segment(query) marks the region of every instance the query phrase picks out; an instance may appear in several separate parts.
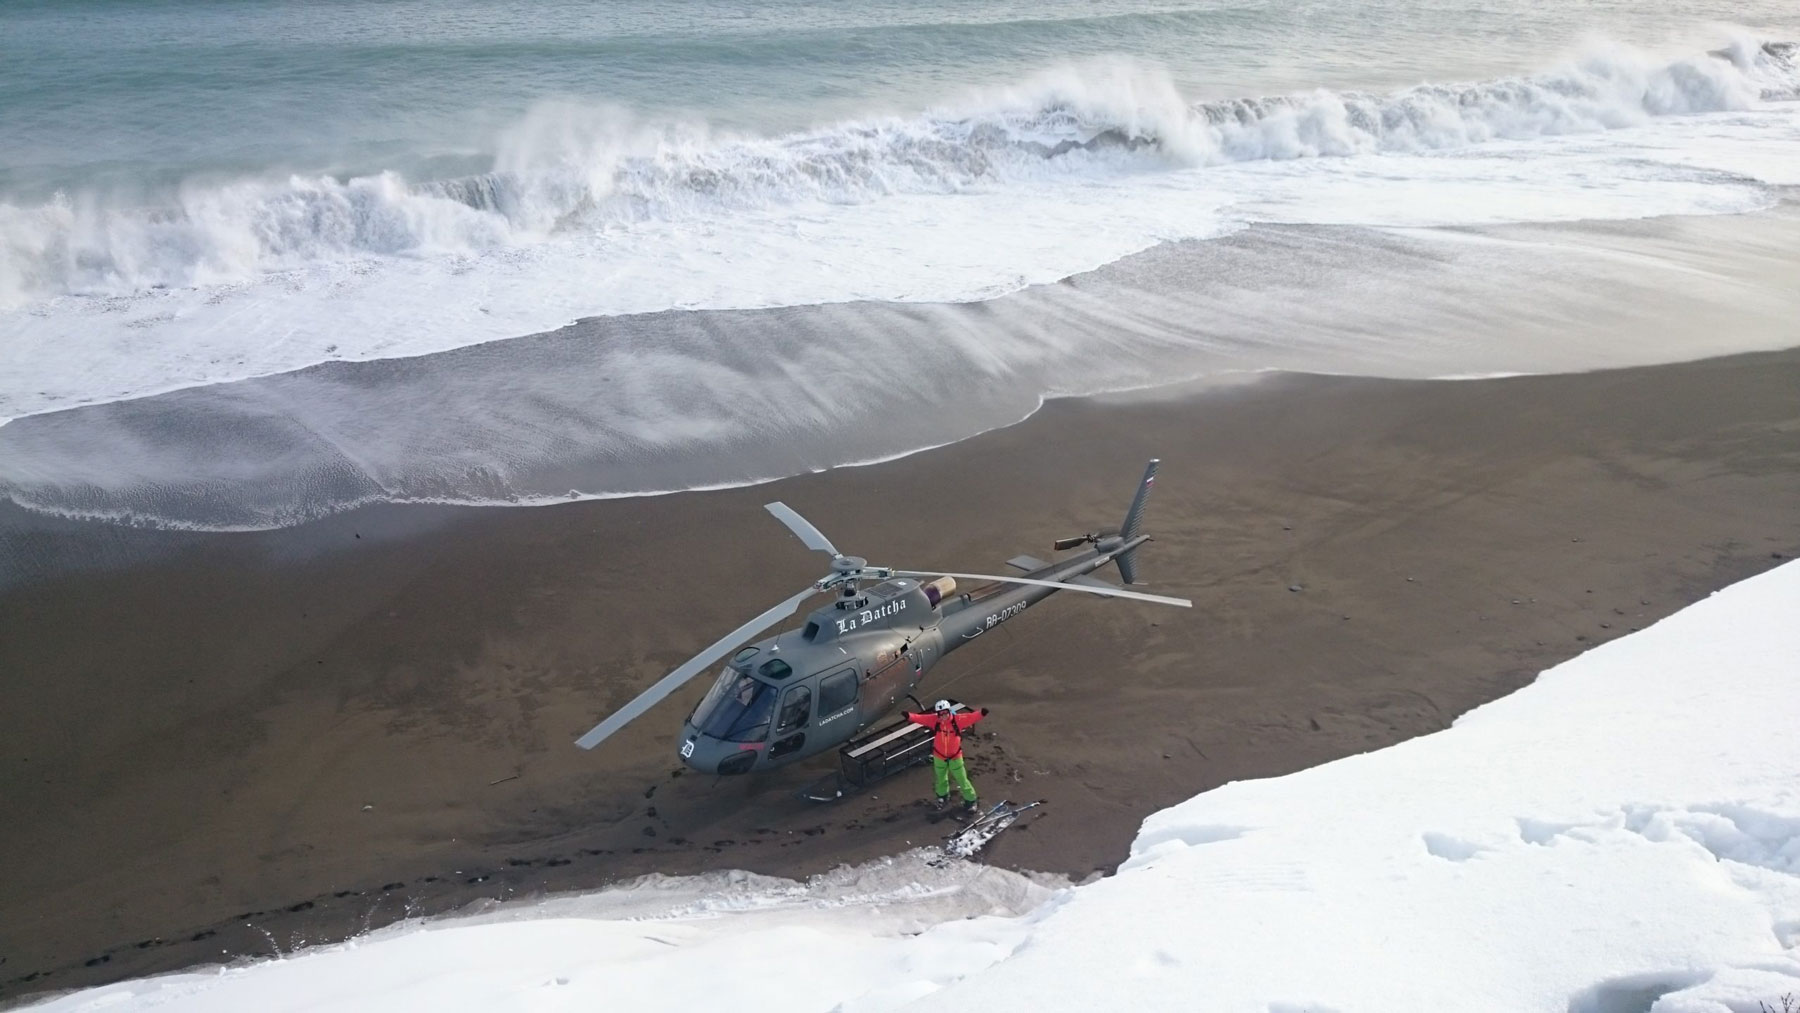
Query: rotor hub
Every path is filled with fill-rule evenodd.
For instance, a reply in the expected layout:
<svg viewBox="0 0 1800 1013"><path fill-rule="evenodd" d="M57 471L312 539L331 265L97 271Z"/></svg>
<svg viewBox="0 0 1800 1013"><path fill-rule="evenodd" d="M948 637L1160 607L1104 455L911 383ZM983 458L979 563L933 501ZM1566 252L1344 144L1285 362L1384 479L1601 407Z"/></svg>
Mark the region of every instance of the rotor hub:
<svg viewBox="0 0 1800 1013"><path fill-rule="evenodd" d="M832 573L816 582L816 590L823 591L836 587L844 598L858 597L860 581L885 579L893 575L890 567L871 567L863 557L840 555L833 556Z"/></svg>

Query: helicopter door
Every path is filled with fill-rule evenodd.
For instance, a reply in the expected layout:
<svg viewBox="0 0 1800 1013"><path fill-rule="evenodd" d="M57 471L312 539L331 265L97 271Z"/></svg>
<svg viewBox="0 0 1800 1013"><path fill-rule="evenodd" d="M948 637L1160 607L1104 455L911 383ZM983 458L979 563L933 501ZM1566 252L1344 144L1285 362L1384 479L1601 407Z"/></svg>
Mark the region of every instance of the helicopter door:
<svg viewBox="0 0 1800 1013"><path fill-rule="evenodd" d="M794 687L788 691L783 701L777 724L771 737L772 741L768 754L771 759L799 750L806 740L804 730L810 718L812 700L810 688L804 685Z"/></svg>
<svg viewBox="0 0 1800 1013"><path fill-rule="evenodd" d="M854 665L828 674L821 680L818 694L817 707L821 728L852 714L853 707L858 697L858 672ZM854 730L855 721L851 720L836 730L841 735L847 735Z"/></svg>

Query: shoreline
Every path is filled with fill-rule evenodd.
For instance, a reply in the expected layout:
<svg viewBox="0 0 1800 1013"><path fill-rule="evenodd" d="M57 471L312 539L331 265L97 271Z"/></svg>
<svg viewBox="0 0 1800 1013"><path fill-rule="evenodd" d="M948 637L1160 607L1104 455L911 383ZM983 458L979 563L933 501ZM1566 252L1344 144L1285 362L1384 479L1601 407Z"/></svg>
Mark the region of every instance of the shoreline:
<svg viewBox="0 0 1800 1013"><path fill-rule="evenodd" d="M298 528L229 535L182 535L66 523L34 531L37 558L101 557L157 541L141 562L0 591L0 670L10 672L0 782L18 817L0 831L0 859L12 873L0 894L0 999L324 942L413 913L445 912L486 897L587 889L641 875L735 868L797 877L919 844L924 827L918 772L826 808L790 797L826 760L742 782L675 775L672 736L701 679L590 755L569 743L592 722L818 567L759 504L783 498L851 551L895 565L995 571L1007 557L1118 519L1144 457L1164 457L1142 565L1151 590L1195 599L1191 617L1120 602L1051 601L927 682L991 706L997 720L970 752L978 789L1048 797L1046 822L997 841L990 862L1083 878L1116 865L1144 815L1228 780L1276 775L1432 731L1560 661L1800 551L1800 349L1620 370L1453 382L1282 374L1227 388L1053 400L1021 423L891 461L746 487L520 509L373 507Z"/></svg>
<svg viewBox="0 0 1800 1013"><path fill-rule="evenodd" d="M1413 378L1542 375L1682 361L1791 346L1797 302L1784 284L1800 266L1800 208L1789 196L1756 213L1448 229L1262 225L1210 241L1165 243L1083 274L973 304L859 303L585 319L562 329L415 357L326 364L288 373L19 418L0 429L0 495L79 519L128 516L172 530L245 533L344 512L354 504L546 506L575 501L733 488L920 453L1018 422L1052 400L1283 373ZM26 569L0 540L0 585Z"/></svg>

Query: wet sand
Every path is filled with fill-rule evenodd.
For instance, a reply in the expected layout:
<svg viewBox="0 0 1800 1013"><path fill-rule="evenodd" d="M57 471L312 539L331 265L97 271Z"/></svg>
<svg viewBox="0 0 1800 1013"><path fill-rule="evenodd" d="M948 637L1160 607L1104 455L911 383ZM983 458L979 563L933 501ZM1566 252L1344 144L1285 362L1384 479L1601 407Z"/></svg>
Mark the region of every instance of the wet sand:
<svg viewBox="0 0 1800 1013"><path fill-rule="evenodd" d="M867 794L822 807L793 797L830 759L747 780L680 773L673 738L703 679L591 754L570 745L579 733L721 633L821 574L821 562L759 508L776 497L803 511L845 549L891 565L999 570L1004 559L1119 520L1146 457L1163 457L1142 565L1152 590L1194 598L1193 611L1059 596L946 661L921 690L993 708L969 754L984 798L1047 799L1042 815L997 840L987 861L1083 878L1117 864L1146 814L1228 780L1281 774L1445 727L1457 714L1526 683L1537 672L1800 552L1800 351L1599 373L1449 383L1280 375L1237 387L1053 403L1023 424L904 459L743 489L529 509L366 509L286 532L200 536L106 529L0 514L6 557L62 573L0 591L0 998L60 989L339 938L402 916L539 891L589 888L643 873L735 868L798 876L934 840L923 806L929 774L917 769Z"/></svg>

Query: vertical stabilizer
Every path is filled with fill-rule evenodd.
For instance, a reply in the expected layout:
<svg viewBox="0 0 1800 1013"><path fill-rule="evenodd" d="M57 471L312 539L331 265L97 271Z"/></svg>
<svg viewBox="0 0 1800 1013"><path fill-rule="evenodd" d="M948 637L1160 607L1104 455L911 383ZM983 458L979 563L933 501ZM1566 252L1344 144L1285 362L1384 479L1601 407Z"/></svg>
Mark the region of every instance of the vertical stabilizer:
<svg viewBox="0 0 1800 1013"><path fill-rule="evenodd" d="M1122 540L1128 542L1139 535L1145 506L1155 479L1160 459L1151 459L1148 465L1126 516L1120 533ZM1127 585L1140 583L1135 565L1135 549L1123 553L1115 558L1121 577Z"/></svg>

